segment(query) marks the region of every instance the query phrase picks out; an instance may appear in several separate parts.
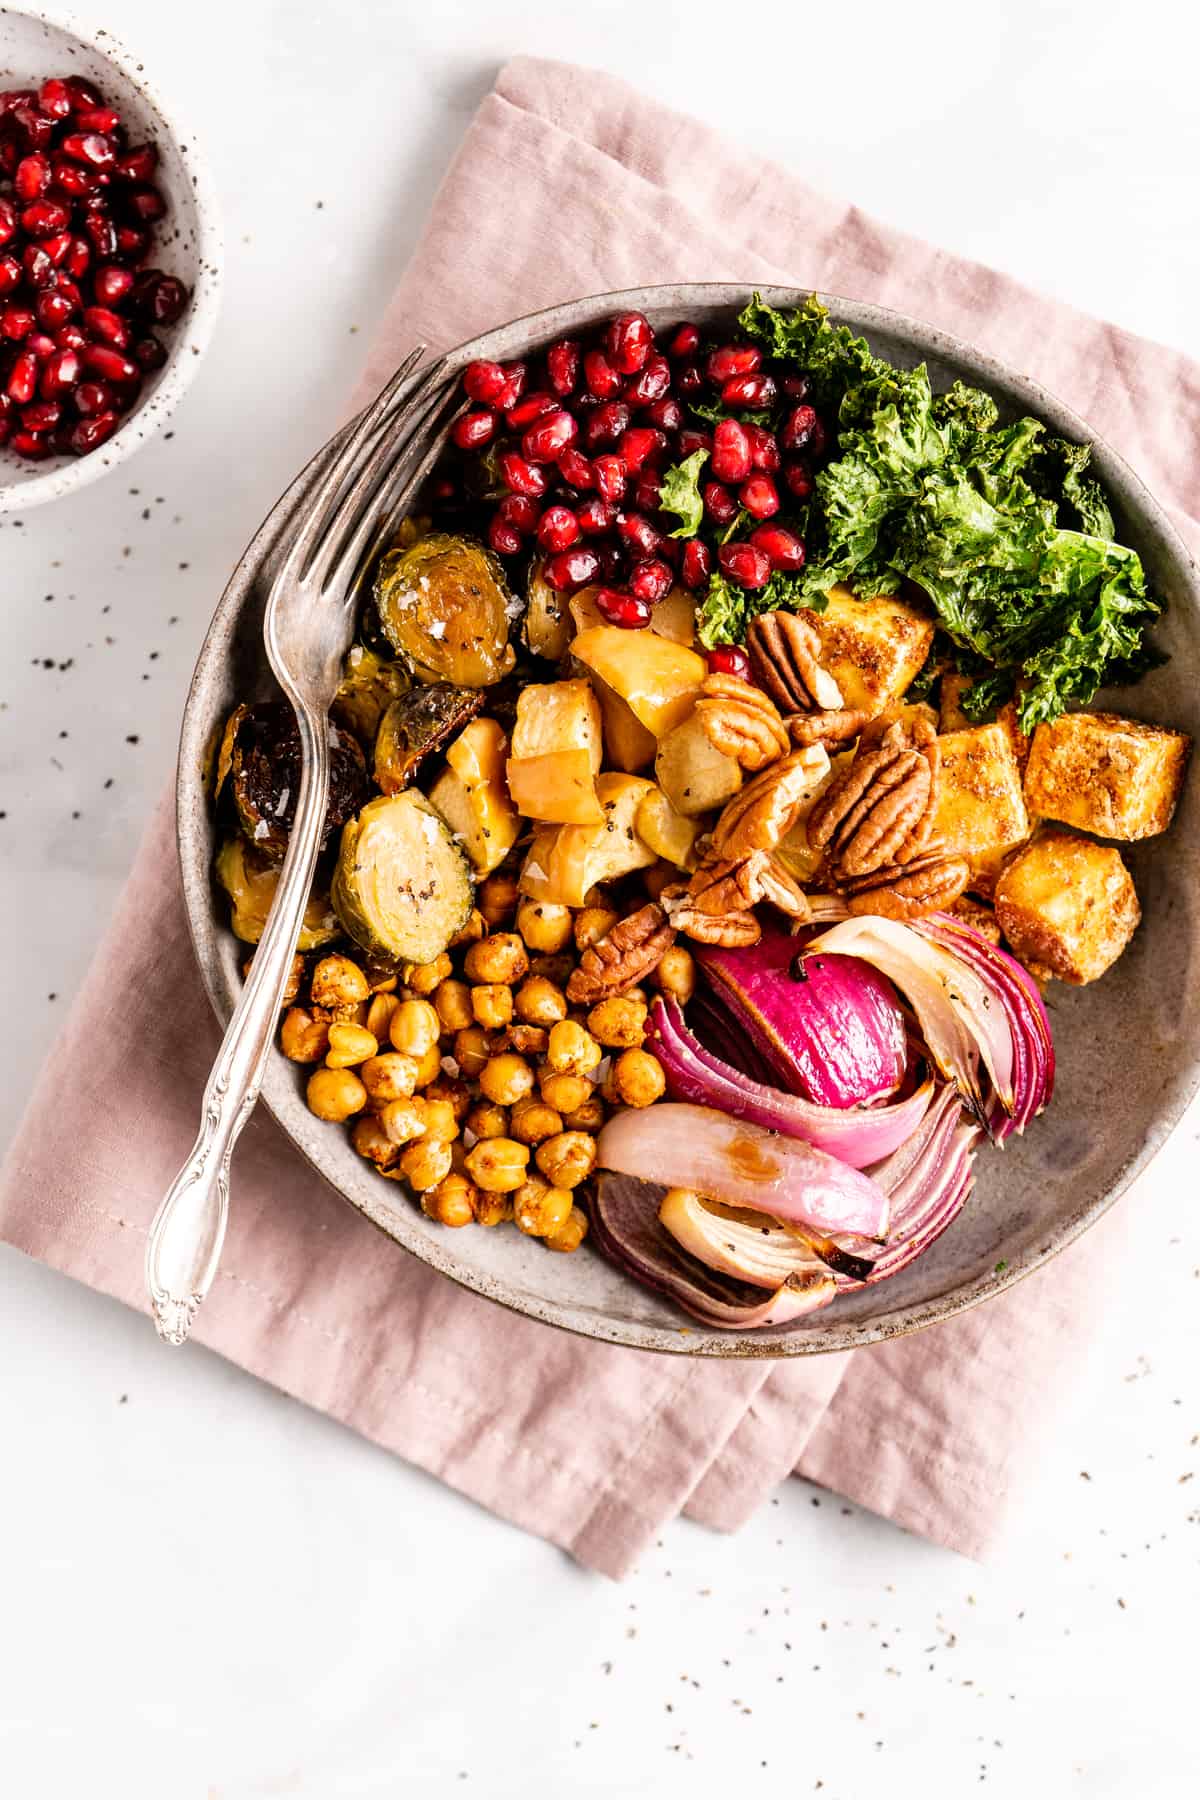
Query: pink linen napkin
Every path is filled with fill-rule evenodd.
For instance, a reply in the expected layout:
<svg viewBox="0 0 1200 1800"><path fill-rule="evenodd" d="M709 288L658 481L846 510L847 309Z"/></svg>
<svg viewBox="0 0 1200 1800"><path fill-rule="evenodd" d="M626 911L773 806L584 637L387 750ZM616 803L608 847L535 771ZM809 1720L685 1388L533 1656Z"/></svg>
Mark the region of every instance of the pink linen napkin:
<svg viewBox="0 0 1200 1800"><path fill-rule="evenodd" d="M1020 1291L916 1337L846 1356L735 1364L654 1356L558 1334L463 1291L389 1244L312 1173L263 1114L251 1121L237 1153L232 1221L222 1271L195 1329L199 1340L611 1576L623 1573L665 1521L679 1511L732 1530L793 1469L969 1555L986 1550L1036 1453L1029 1420L1049 1423L1100 1320L1101 1269L1121 1250L1122 1209ZM379 387L403 345L449 345L499 320L581 294L679 278L791 283L874 300L934 321L1032 374L1073 404L1138 467L1194 544L1200 533L1188 505L1200 471L1200 370L1184 357L1034 295L1008 279L889 230L807 189L788 172L729 150L705 127L646 102L618 80L547 62L519 58L506 68L472 124L383 326L357 399ZM146 1224L194 1134L197 1100L218 1036L192 966L175 865L170 807L165 802L148 829L121 906L40 1081L0 1181L0 1234L26 1252L140 1309ZM69 1070L75 1128L66 1140L54 1125ZM123 973L118 1000L106 973L119 955Z"/></svg>

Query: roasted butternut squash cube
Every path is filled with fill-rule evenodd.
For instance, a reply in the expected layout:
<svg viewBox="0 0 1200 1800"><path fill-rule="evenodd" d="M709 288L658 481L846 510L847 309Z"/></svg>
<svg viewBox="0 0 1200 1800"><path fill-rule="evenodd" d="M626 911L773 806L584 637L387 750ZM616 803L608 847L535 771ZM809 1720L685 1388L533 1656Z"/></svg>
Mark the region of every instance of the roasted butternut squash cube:
<svg viewBox="0 0 1200 1800"><path fill-rule="evenodd" d="M1060 829L1048 829L1009 860L998 878L995 893L995 910L998 923L1017 956L1048 968L1057 978L1074 985L1083 985L1101 976L1123 952L1140 920L1140 908L1132 880L1118 850Z"/></svg>
<svg viewBox="0 0 1200 1800"><path fill-rule="evenodd" d="M721 808L742 786L742 771L736 760L714 747L694 713L662 738L655 760L655 773L658 784L677 813L690 818Z"/></svg>
<svg viewBox="0 0 1200 1800"><path fill-rule="evenodd" d="M1009 734L999 722L940 735L937 741L940 754L939 791L933 829L949 854L964 857L972 867L972 890L988 893L1006 853L1029 838L1030 826L1023 797L1021 777Z"/></svg>
<svg viewBox="0 0 1200 1800"><path fill-rule="evenodd" d="M526 686L519 695L507 775L510 794L521 814L548 822L577 823L599 822L603 816L594 789L602 758L602 728L600 707L587 680L581 679Z"/></svg>
<svg viewBox="0 0 1200 1800"><path fill-rule="evenodd" d="M687 647L650 631L634 632L602 624L579 632L571 644L571 654L587 671L589 676L604 684L626 702L639 722L659 739L689 715L708 668L703 658Z"/></svg>
<svg viewBox="0 0 1200 1800"><path fill-rule="evenodd" d="M502 862L517 839L521 822L505 785L505 754L508 742L500 725L492 719L480 716L470 722L446 750L446 767L431 788L429 798L461 843L477 875L488 875Z"/></svg>
<svg viewBox="0 0 1200 1800"><path fill-rule="evenodd" d="M636 819L643 800L655 790L652 782L624 773L606 772L596 780L596 793L604 816L599 824L566 824L536 831L519 882L521 892L537 900L579 907L593 886L655 863L656 855L637 834Z"/></svg>
<svg viewBox="0 0 1200 1800"><path fill-rule="evenodd" d="M821 644L820 663L838 683L846 708L862 709L872 716L893 700L900 699L924 665L935 634L932 619L916 607L893 596L859 599L839 584L830 590L825 611L805 614L817 633Z"/></svg>
<svg viewBox="0 0 1200 1800"><path fill-rule="evenodd" d="M1066 713L1051 724L1040 724L1034 732L1025 779L1025 796L1029 812L1109 838L1132 841L1160 833L1169 826L1182 786L1191 749L1191 739L1184 733L1108 713Z"/></svg>
<svg viewBox="0 0 1200 1800"><path fill-rule="evenodd" d="M699 821L679 813L661 788L656 786L640 802L635 823L637 834L659 859L668 861L681 868L690 869L695 865L695 843L700 831Z"/></svg>

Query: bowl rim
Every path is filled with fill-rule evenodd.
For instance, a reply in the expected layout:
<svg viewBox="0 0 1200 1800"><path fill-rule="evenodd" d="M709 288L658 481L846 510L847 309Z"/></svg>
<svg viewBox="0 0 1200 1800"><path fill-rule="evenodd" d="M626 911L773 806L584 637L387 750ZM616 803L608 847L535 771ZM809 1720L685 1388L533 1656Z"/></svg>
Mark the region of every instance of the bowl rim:
<svg viewBox="0 0 1200 1800"><path fill-rule="evenodd" d="M949 1291L867 1320L838 1320L835 1308L821 1315L821 1331L711 1332L682 1315L678 1328L601 1315L577 1304L531 1296L511 1280L460 1264L436 1238L405 1227L405 1216L382 1195L377 1205L354 1196L342 1185L315 1132L310 1150L283 1116L297 1105L293 1074L276 1050L260 1096L292 1145L343 1199L393 1241L460 1285L519 1314L582 1337L662 1353L740 1360L830 1354L892 1341L972 1310L1042 1268L1095 1224L1148 1166L1179 1123L1200 1087L1200 1044L1193 1044L1185 1070L1163 1098L1147 1134L1105 1190L1088 1199L1033 1248L1017 1252L1002 1265ZM236 565L199 652L183 715L176 792L177 840L188 927L205 989L222 1028L232 1009L216 946L229 927L215 920L211 880L187 854L197 820L209 805L203 771L205 748L195 724L211 661L219 666L224 628L236 620L254 586L254 576L318 468L351 426L350 420L313 456L275 504ZM889 333L909 341L922 357L934 356L966 365L982 385L993 382L1065 434L1099 447L1124 486L1123 498L1183 575L1187 605L1200 618L1200 572L1170 517L1129 464L1063 400L998 359L925 320L876 304L818 290L833 319L863 332ZM747 281L655 284L588 296L536 310L458 344L444 358L451 373L477 357L506 357L505 340L527 336L538 342L590 325L610 312L665 306L686 317L690 305L740 308L753 290L774 306L798 305L813 289Z"/></svg>
<svg viewBox="0 0 1200 1800"><path fill-rule="evenodd" d="M216 189L197 135L183 124L175 107L168 107L154 83L147 78L143 61L106 27L94 26L67 9L4 5L0 14L30 18L67 34L117 68L142 97L184 159L195 197L197 278L193 284L192 303L175 338L159 380L146 402L139 403L99 452L62 463L27 481L0 483L0 515L19 514L90 485L102 478L157 435L194 380L212 338L220 305L224 264L224 240ZM152 402L155 416L152 429L145 428L146 408Z"/></svg>

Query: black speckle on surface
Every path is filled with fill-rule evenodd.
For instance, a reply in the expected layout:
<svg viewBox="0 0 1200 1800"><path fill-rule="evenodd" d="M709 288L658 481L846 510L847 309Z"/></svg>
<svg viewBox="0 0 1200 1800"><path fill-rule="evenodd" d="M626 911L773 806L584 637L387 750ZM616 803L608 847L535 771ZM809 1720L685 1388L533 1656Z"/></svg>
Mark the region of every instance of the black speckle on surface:
<svg viewBox="0 0 1200 1800"><path fill-rule="evenodd" d="M137 745L140 741L140 734L127 734L125 741L131 745Z"/></svg>

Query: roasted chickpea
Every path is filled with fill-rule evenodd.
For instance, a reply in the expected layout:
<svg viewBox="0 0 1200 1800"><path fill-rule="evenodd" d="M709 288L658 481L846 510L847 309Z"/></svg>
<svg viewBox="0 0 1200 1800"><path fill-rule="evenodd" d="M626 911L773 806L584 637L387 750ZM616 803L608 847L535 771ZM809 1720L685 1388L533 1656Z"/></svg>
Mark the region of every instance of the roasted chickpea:
<svg viewBox="0 0 1200 1800"><path fill-rule="evenodd" d="M584 906L575 917L574 934L576 948L580 953L603 939L618 921L619 915L609 907L601 905Z"/></svg>
<svg viewBox="0 0 1200 1800"><path fill-rule="evenodd" d="M350 1069L318 1068L310 1077L307 1085L306 1096L309 1109L319 1118L333 1122L342 1122L363 1110L367 1102L367 1093L363 1084Z"/></svg>
<svg viewBox="0 0 1200 1800"><path fill-rule="evenodd" d="M471 989L471 1003L475 1021L486 1029L501 1029L510 1023L513 1015L513 995L510 987L498 984L480 984Z"/></svg>
<svg viewBox="0 0 1200 1800"><path fill-rule="evenodd" d="M442 1062L440 1044L434 1043L417 1061L416 1086L418 1090L424 1089L442 1074Z"/></svg>
<svg viewBox="0 0 1200 1800"><path fill-rule="evenodd" d="M603 1125L605 1120L605 1109L603 1101L599 1095L593 1091L580 1107L564 1116L563 1121L564 1129L597 1133Z"/></svg>
<svg viewBox="0 0 1200 1800"><path fill-rule="evenodd" d="M696 982L696 965L691 953L676 944L667 950L653 974L652 980L661 992L683 1005L692 997Z"/></svg>
<svg viewBox="0 0 1200 1800"><path fill-rule="evenodd" d="M470 1091L466 1083L442 1073L423 1090L423 1097L427 1103L444 1102L450 1105L456 1122L462 1123L471 1107Z"/></svg>
<svg viewBox="0 0 1200 1800"><path fill-rule="evenodd" d="M572 936L572 914L568 906L523 897L518 904L515 923L517 930L531 952L552 954L561 951L570 943Z"/></svg>
<svg viewBox="0 0 1200 1800"><path fill-rule="evenodd" d="M645 1107L657 1101L665 1091L665 1075L661 1064L655 1056L643 1049L630 1049L623 1052L615 1061L612 1068L612 1084L618 1099L625 1105L632 1107Z"/></svg>
<svg viewBox="0 0 1200 1800"><path fill-rule="evenodd" d="M280 1032L280 1042L284 1055L295 1062L308 1063L321 1061L328 1051L330 1024L329 1016L322 1011L317 1012L303 1007L293 1007L284 1016Z"/></svg>
<svg viewBox="0 0 1200 1800"><path fill-rule="evenodd" d="M449 1144L459 1136L459 1127L453 1108L448 1101L440 1099L430 1100L427 1096L422 1098L425 1127L424 1137Z"/></svg>
<svg viewBox="0 0 1200 1800"><path fill-rule="evenodd" d="M462 1076L468 1080L476 1080L491 1055L491 1046L487 1035L481 1027L474 1025L457 1031L453 1041L452 1054Z"/></svg>
<svg viewBox="0 0 1200 1800"><path fill-rule="evenodd" d="M428 964L406 964L404 970L404 984L416 996L427 996L433 993L438 986L453 974L453 966L449 955L444 952Z"/></svg>
<svg viewBox="0 0 1200 1800"><path fill-rule="evenodd" d="M474 983L512 985L521 980L528 971L528 957L524 944L515 933L495 932L469 947L464 960L465 974Z"/></svg>
<svg viewBox="0 0 1200 1800"><path fill-rule="evenodd" d="M335 1021L329 1028L329 1050L325 1060L328 1067L335 1069L354 1067L375 1056L378 1050L378 1044L373 1034L359 1025Z"/></svg>
<svg viewBox="0 0 1200 1800"><path fill-rule="evenodd" d="M512 915L520 896L516 877L508 873L493 873L481 884L477 892L477 907L490 929L494 930L496 926Z"/></svg>
<svg viewBox="0 0 1200 1800"><path fill-rule="evenodd" d="M351 1140L354 1148L359 1155L382 1169L394 1168L400 1153L400 1148L387 1133L380 1119L372 1115L363 1115L356 1119L351 1132Z"/></svg>
<svg viewBox="0 0 1200 1800"><path fill-rule="evenodd" d="M584 1075L597 1067L603 1056L602 1048L586 1029L575 1021L567 1019L556 1024L551 1028L546 1055L547 1065L557 1073Z"/></svg>
<svg viewBox="0 0 1200 1800"><path fill-rule="evenodd" d="M565 1116L577 1111L587 1103L593 1092L592 1084L585 1077L543 1069L539 1077L539 1091L544 1102Z"/></svg>
<svg viewBox="0 0 1200 1800"><path fill-rule="evenodd" d="M360 1078L371 1100L382 1103L409 1098L416 1090L418 1067L411 1057L395 1052L386 1052L366 1060L360 1070Z"/></svg>
<svg viewBox="0 0 1200 1800"><path fill-rule="evenodd" d="M399 984L399 976L390 964L380 964L373 967L369 958L364 967L364 973L367 979L371 996L379 994L394 994Z"/></svg>
<svg viewBox="0 0 1200 1800"><path fill-rule="evenodd" d="M530 1093L534 1085L534 1072L525 1059L509 1051L490 1058L478 1076L480 1088L485 1097L499 1105L510 1106Z"/></svg>
<svg viewBox="0 0 1200 1800"><path fill-rule="evenodd" d="M391 1019L399 1003L394 993L379 993L374 995L369 1002L365 1024L367 1029L382 1043L387 1039Z"/></svg>
<svg viewBox="0 0 1200 1800"><path fill-rule="evenodd" d="M606 998L593 1007L588 1014L588 1028L601 1045L611 1048L626 1048L640 1046L644 1038L647 1010L645 1000L631 995L623 995Z"/></svg>
<svg viewBox="0 0 1200 1800"><path fill-rule="evenodd" d="M493 1227L512 1219L512 1202L509 1193L488 1192L475 1188L474 1216L477 1223L486 1227Z"/></svg>
<svg viewBox="0 0 1200 1800"><path fill-rule="evenodd" d="M426 1121L424 1105L419 1099L409 1098L387 1102L381 1109L378 1116L380 1124L391 1142L401 1148L425 1135Z"/></svg>
<svg viewBox="0 0 1200 1800"><path fill-rule="evenodd" d="M579 1248L588 1230L588 1219L579 1207L573 1206L564 1223L556 1230L546 1235L543 1241L548 1250L563 1253L571 1253Z"/></svg>
<svg viewBox="0 0 1200 1800"><path fill-rule="evenodd" d="M573 1188L586 1179L594 1166L596 1157L596 1143L588 1133L576 1131L565 1131L547 1140L538 1147L535 1158L539 1170L555 1186Z"/></svg>
<svg viewBox="0 0 1200 1800"><path fill-rule="evenodd" d="M562 1115L531 1094L521 1100L512 1108L510 1134L519 1141L531 1145L535 1145L561 1132L563 1128Z"/></svg>
<svg viewBox="0 0 1200 1800"><path fill-rule="evenodd" d="M516 1014L522 1020L533 1025L550 1027L567 1016L567 1001L562 989L543 977L530 975L523 981L514 998Z"/></svg>
<svg viewBox="0 0 1200 1800"><path fill-rule="evenodd" d="M509 1117L507 1109L492 1102L480 1100L470 1109L464 1121L465 1129L471 1131L478 1140L509 1136Z"/></svg>
<svg viewBox="0 0 1200 1800"><path fill-rule="evenodd" d="M436 1186L422 1194L421 1207L428 1216L449 1227L458 1228L471 1224L475 1217L475 1203L478 1191L466 1176L450 1170Z"/></svg>
<svg viewBox="0 0 1200 1800"><path fill-rule="evenodd" d="M518 1229L530 1236L543 1237L562 1228L570 1214L573 1204L571 1191L549 1184L540 1177L535 1176L527 1180L513 1193L513 1217Z"/></svg>
<svg viewBox="0 0 1200 1800"><path fill-rule="evenodd" d="M390 1041L395 1050L408 1055L418 1062L432 1046L437 1045L441 1030L441 1024L437 1011L427 999L402 1000L393 1014L389 1026Z"/></svg>
<svg viewBox="0 0 1200 1800"><path fill-rule="evenodd" d="M354 1007L368 999L370 990L366 977L359 966L343 955L333 954L321 958L314 968L310 990L314 1004L331 1009Z"/></svg>
<svg viewBox="0 0 1200 1800"><path fill-rule="evenodd" d="M425 1192L435 1187L452 1172L452 1160L450 1143L435 1138L423 1137L408 1146L399 1157L398 1168L415 1192Z"/></svg>
<svg viewBox="0 0 1200 1800"><path fill-rule="evenodd" d="M465 924L450 941L451 947L457 947L476 941L486 933L487 925L481 912L476 908L471 911Z"/></svg>
<svg viewBox="0 0 1200 1800"><path fill-rule="evenodd" d="M471 1005L471 990L466 982L452 978L439 984L432 998L443 1032L450 1033L460 1030L471 1024L474 1018Z"/></svg>
<svg viewBox="0 0 1200 1800"><path fill-rule="evenodd" d="M525 1178L530 1151L528 1147L510 1138L501 1137L481 1140L467 1154L465 1160L466 1170L476 1185L486 1192L510 1192L520 1187Z"/></svg>

